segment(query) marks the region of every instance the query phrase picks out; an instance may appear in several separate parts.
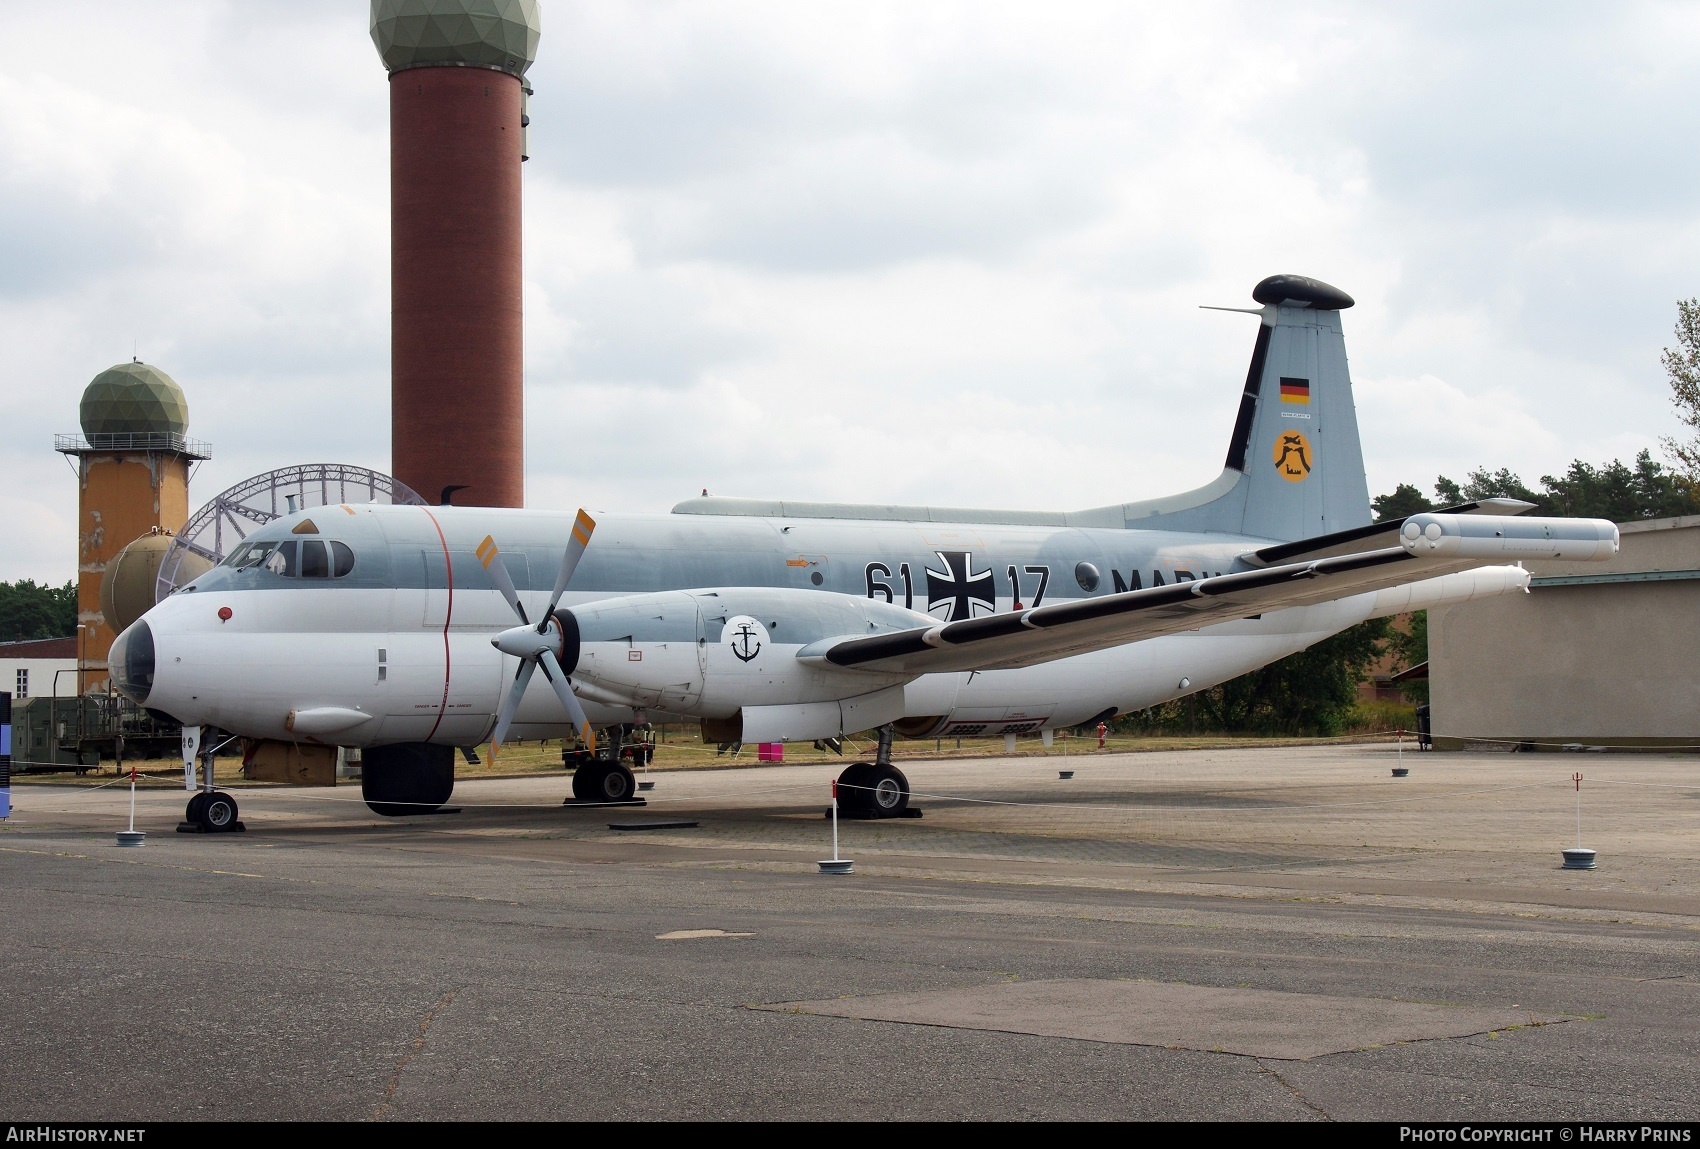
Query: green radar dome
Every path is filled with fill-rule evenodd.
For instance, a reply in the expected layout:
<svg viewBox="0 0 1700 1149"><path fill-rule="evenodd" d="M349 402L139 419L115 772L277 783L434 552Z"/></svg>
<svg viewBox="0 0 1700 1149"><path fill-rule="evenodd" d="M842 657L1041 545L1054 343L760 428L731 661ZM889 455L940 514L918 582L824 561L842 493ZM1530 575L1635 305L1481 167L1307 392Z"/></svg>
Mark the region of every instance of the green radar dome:
<svg viewBox="0 0 1700 1149"><path fill-rule="evenodd" d="M95 377L84 391L80 405L80 422L85 437L94 444L104 437L119 435L163 435L184 436L188 427L188 405L182 389L165 373L149 365L135 361L110 367Z"/></svg>
<svg viewBox="0 0 1700 1149"><path fill-rule="evenodd" d="M484 66L522 76L536 57L540 31L538 0L371 0L370 33L387 70L392 73L412 67L449 65Z"/></svg>

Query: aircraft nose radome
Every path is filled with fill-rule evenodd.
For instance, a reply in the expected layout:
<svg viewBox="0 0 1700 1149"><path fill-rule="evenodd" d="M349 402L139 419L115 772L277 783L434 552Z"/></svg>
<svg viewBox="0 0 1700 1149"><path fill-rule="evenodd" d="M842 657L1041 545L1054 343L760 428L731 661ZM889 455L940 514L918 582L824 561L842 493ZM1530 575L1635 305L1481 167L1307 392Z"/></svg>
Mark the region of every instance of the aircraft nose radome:
<svg viewBox="0 0 1700 1149"><path fill-rule="evenodd" d="M108 657L111 677L119 692L138 705L144 705L152 691L155 672L155 649L153 632L146 621L138 620L120 634L110 649Z"/></svg>
<svg viewBox="0 0 1700 1149"><path fill-rule="evenodd" d="M1354 306L1355 300L1345 292L1324 282L1309 277L1291 274L1280 274L1266 278L1257 284L1252 293L1254 300L1261 304L1269 304L1312 307L1318 310L1342 310Z"/></svg>

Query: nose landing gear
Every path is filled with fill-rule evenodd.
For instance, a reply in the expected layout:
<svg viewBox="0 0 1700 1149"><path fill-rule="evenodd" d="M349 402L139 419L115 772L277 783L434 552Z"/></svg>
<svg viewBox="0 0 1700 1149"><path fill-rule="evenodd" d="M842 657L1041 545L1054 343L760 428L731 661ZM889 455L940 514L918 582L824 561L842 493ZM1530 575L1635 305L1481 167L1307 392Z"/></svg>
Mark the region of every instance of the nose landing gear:
<svg viewBox="0 0 1700 1149"><path fill-rule="evenodd" d="M238 819L238 805L233 797L222 791L199 791L188 801L185 812L186 824L194 826L200 833L242 832L246 827Z"/></svg>
<svg viewBox="0 0 1700 1149"><path fill-rule="evenodd" d="M239 819L237 801L228 794L214 789L214 763L217 747L209 746L211 728L185 727L183 741L186 785L197 785L197 774L201 787L189 800L185 809L185 820L177 828L179 833L213 833L244 832L246 827Z"/></svg>

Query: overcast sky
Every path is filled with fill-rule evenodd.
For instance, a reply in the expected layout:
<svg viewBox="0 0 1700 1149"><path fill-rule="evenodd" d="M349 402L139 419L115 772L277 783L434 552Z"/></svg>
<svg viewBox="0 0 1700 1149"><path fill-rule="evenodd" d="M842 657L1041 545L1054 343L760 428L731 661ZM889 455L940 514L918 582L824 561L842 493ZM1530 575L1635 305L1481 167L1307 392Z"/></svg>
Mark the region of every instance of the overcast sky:
<svg viewBox="0 0 1700 1149"><path fill-rule="evenodd" d="M533 507L662 510L706 487L715 494L1064 509L1173 493L1219 473L1256 322L1196 305L1251 306L1250 287L1276 271L1320 277L1357 298L1344 317L1372 493L1501 464L1533 481L1574 459L1627 458L1677 430L1659 363L1680 299L1700 294L1700 4L1335 5L1059 3L573 3L545 0L525 195L528 500ZM193 506L250 475L289 463L342 460L388 470L387 84L359 0L0 5L0 329L11 365L0 391L0 579L73 577L77 486L51 436L76 430L80 391L98 371L138 353L185 387L195 435L214 445L190 492Z"/></svg>

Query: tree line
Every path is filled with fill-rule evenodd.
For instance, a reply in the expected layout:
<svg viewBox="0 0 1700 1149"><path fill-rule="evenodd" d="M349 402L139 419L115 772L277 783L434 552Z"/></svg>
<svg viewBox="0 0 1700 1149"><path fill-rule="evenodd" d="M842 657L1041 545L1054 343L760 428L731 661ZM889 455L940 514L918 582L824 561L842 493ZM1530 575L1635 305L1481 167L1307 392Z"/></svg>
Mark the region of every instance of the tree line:
<svg viewBox="0 0 1700 1149"><path fill-rule="evenodd" d="M1371 500L1377 522L1491 498L1511 498L1534 504L1531 514L1608 519L1620 523L1700 513L1700 486L1687 474L1655 461L1648 450L1641 450L1631 466L1618 459L1599 467L1575 459L1562 476L1542 475L1539 490L1529 488L1520 477L1505 467L1493 472L1483 467L1470 472L1461 484L1443 475L1436 478L1433 501L1413 484L1399 483L1394 490Z"/></svg>
<svg viewBox="0 0 1700 1149"><path fill-rule="evenodd" d="M12 583L0 582L0 642L8 642L74 636L76 632L77 596L75 585L69 581L59 587L36 583L32 580L24 579Z"/></svg>

